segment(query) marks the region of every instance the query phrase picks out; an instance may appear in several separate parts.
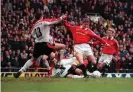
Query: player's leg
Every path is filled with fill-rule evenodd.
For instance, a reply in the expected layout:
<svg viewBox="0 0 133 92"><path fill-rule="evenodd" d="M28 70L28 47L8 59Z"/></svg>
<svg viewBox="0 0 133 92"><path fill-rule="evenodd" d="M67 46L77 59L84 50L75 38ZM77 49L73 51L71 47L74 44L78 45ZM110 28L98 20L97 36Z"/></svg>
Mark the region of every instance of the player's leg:
<svg viewBox="0 0 133 92"><path fill-rule="evenodd" d="M27 61L24 65L18 72L14 74L14 77L17 78L21 75L21 73L26 71L37 59L40 55L44 55L42 54L44 49L45 49L44 43L35 43L35 46L33 52L33 57ZM41 49L40 50L40 48L41 48Z"/></svg>
<svg viewBox="0 0 133 92"><path fill-rule="evenodd" d="M60 64L64 66L68 65L72 65L73 62L77 61L76 57L71 57L73 58L66 59L62 59L60 63Z"/></svg>
<svg viewBox="0 0 133 92"><path fill-rule="evenodd" d="M88 57L88 61L89 61L94 65L98 62L96 60L94 56L95 55L89 55Z"/></svg>
<svg viewBox="0 0 133 92"><path fill-rule="evenodd" d="M91 65L89 70L91 71L89 72L92 72L96 70L97 69L96 65L97 67L97 63L95 58L94 55L89 55L88 57L88 61L89 61Z"/></svg>
<svg viewBox="0 0 133 92"><path fill-rule="evenodd" d="M65 77L70 78L84 78L84 76L78 75L69 74Z"/></svg>
<svg viewBox="0 0 133 92"><path fill-rule="evenodd" d="M74 48L74 53L76 58L79 62L80 64L78 65L83 66L84 71L85 69L84 75L87 75L86 68L84 64L84 56L82 55L85 55L84 51L86 47L86 45L82 44L78 45L75 45Z"/></svg>
<svg viewBox="0 0 133 92"><path fill-rule="evenodd" d="M76 58L79 62L80 64L84 64L84 60L83 53L81 45L75 45L74 48L74 54Z"/></svg>
<svg viewBox="0 0 133 92"><path fill-rule="evenodd" d="M25 72L31 65L32 67L33 62L37 59L31 58L33 59L29 59L20 70L16 73L14 73L14 77L17 78L23 73L21 72Z"/></svg>
<svg viewBox="0 0 133 92"><path fill-rule="evenodd" d="M88 62L88 64L92 65L91 66L90 68L92 69L88 69L92 72L96 70L96 66L97 62L95 58L91 48L89 44L85 44L84 54L86 58L87 56ZM89 62L90 62L91 63L89 63Z"/></svg>
<svg viewBox="0 0 133 92"><path fill-rule="evenodd" d="M105 71L105 67L107 64L107 66L111 63L112 59L112 55L104 54L103 53L99 59L97 67L97 69L104 75Z"/></svg>
<svg viewBox="0 0 133 92"><path fill-rule="evenodd" d="M42 60L44 65L50 70L50 66L48 60L47 61L48 57L47 55L42 55Z"/></svg>
<svg viewBox="0 0 133 92"><path fill-rule="evenodd" d="M64 44L59 43L55 43L54 49L57 50L59 50L59 56L60 54L59 58L59 61L63 58L66 47L66 45Z"/></svg>
<svg viewBox="0 0 133 92"><path fill-rule="evenodd" d="M98 61L97 68L99 70L101 70L106 64L103 62L105 59L104 55L101 55Z"/></svg>
<svg viewBox="0 0 133 92"><path fill-rule="evenodd" d="M101 56L98 61L97 68L97 70L101 72L103 76L105 72L105 68L104 68L106 64L104 63L106 62L102 62L105 60L104 56Z"/></svg>
<svg viewBox="0 0 133 92"><path fill-rule="evenodd" d="M48 45L47 43L48 47L52 49L57 51L58 49L59 53L59 62L61 60L64 54L66 47L66 45L59 43L54 43L54 46L48 43Z"/></svg>
<svg viewBox="0 0 133 92"><path fill-rule="evenodd" d="M84 57L82 56L84 55L78 52L76 52L75 56L81 65L82 64L84 63L83 59Z"/></svg>
<svg viewBox="0 0 133 92"><path fill-rule="evenodd" d="M34 62L39 61L40 61L41 58L44 62L46 66L48 66L47 62L48 64L47 60L48 56L46 55L42 55L39 57L40 54L37 52L35 52L34 51L33 56L35 57L33 57L27 61L24 65L19 71L21 72L25 72ZM38 53L38 55L36 54L34 54L34 53Z"/></svg>
<svg viewBox="0 0 133 92"><path fill-rule="evenodd" d="M73 74L69 74L65 77L68 78L73 78Z"/></svg>
<svg viewBox="0 0 133 92"><path fill-rule="evenodd" d="M55 43L54 49L57 50L66 49L66 45L64 44L59 43Z"/></svg>
<svg viewBox="0 0 133 92"><path fill-rule="evenodd" d="M87 57L88 61L89 61L94 65L97 63L95 57L91 48L89 44L85 44L84 56L85 55Z"/></svg>
<svg viewBox="0 0 133 92"><path fill-rule="evenodd" d="M70 66L72 67L68 70L68 74L65 76L68 78L83 78L87 75L84 73L86 72L83 65L79 65L75 66Z"/></svg>
<svg viewBox="0 0 133 92"><path fill-rule="evenodd" d="M25 72L31 65L32 67L32 64L38 59L31 58L33 59L29 59L19 71L21 72Z"/></svg>

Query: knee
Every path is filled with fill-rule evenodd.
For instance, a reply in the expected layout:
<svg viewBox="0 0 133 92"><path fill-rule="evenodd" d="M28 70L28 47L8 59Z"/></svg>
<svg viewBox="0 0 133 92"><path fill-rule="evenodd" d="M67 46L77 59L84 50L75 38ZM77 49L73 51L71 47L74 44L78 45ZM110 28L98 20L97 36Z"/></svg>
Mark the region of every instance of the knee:
<svg viewBox="0 0 133 92"><path fill-rule="evenodd" d="M44 61L48 59L48 56L47 55L43 55L42 58L43 62Z"/></svg>
<svg viewBox="0 0 133 92"><path fill-rule="evenodd" d="M97 68L98 69L102 69L104 65L104 62L100 62L102 63L98 63Z"/></svg>
<svg viewBox="0 0 133 92"><path fill-rule="evenodd" d="M66 45L64 43L62 46L62 49L66 49Z"/></svg>
<svg viewBox="0 0 133 92"><path fill-rule="evenodd" d="M88 58L88 62L89 60L92 64L96 64L97 63L95 57L93 56L89 56Z"/></svg>
<svg viewBox="0 0 133 92"><path fill-rule="evenodd" d="M77 58L80 57L82 57L82 55L78 52L76 52L75 55Z"/></svg>
<svg viewBox="0 0 133 92"><path fill-rule="evenodd" d="M50 58L55 58L55 53L53 51L50 55Z"/></svg>

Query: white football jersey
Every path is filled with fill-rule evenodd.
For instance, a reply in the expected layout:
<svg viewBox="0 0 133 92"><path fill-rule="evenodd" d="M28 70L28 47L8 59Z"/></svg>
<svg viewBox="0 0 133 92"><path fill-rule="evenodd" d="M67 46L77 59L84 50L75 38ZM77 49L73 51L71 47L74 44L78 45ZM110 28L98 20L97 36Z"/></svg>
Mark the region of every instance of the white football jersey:
<svg viewBox="0 0 133 92"><path fill-rule="evenodd" d="M55 69L55 67L52 71L52 76L61 77L65 77L68 72L68 71L71 67L71 65L66 65L65 67L64 65L65 69Z"/></svg>
<svg viewBox="0 0 133 92"><path fill-rule="evenodd" d="M52 76L61 77L65 77L68 72L69 68L70 69L73 62L77 61L76 57L71 57L73 58L66 59L62 59L60 63L62 65L64 65L62 66L66 68L64 69L55 69L55 67L52 71Z"/></svg>
<svg viewBox="0 0 133 92"><path fill-rule="evenodd" d="M67 65L72 65L73 62L77 61L76 57L72 57L68 59L63 59L60 61L60 65L66 66Z"/></svg>
<svg viewBox="0 0 133 92"><path fill-rule="evenodd" d="M36 44L37 43L44 42L49 42L49 39L51 39L50 32L50 26L54 24L56 24L60 22L61 22L62 18L61 16L60 18L56 19L51 19L45 20L41 19L36 22L33 28L31 33L32 37L36 38L35 39Z"/></svg>

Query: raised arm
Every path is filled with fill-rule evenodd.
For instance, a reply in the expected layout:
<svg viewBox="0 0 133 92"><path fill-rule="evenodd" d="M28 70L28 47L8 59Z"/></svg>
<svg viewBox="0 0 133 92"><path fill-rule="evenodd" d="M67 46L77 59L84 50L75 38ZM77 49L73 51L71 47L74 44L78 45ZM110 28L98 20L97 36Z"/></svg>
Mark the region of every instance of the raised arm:
<svg viewBox="0 0 133 92"><path fill-rule="evenodd" d="M94 41L96 42L92 42L89 44L96 45L100 44L100 42L98 41Z"/></svg>
<svg viewBox="0 0 133 92"><path fill-rule="evenodd" d="M67 29L71 30L69 29L73 26L71 25L66 21L68 20L63 20L64 25Z"/></svg>
<svg viewBox="0 0 133 92"><path fill-rule="evenodd" d="M91 37L96 39L100 42L104 44L106 44L106 43L100 36L96 35L93 31L89 29L88 35L91 36Z"/></svg>
<svg viewBox="0 0 133 92"><path fill-rule="evenodd" d="M58 18L46 19L45 19L43 23L45 24L43 25L51 25L60 23L66 16L64 15Z"/></svg>

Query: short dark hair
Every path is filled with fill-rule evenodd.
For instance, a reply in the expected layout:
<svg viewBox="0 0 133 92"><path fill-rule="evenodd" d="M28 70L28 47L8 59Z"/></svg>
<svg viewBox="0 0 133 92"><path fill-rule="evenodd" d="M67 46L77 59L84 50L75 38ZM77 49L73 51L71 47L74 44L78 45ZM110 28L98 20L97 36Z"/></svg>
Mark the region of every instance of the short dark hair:
<svg viewBox="0 0 133 92"><path fill-rule="evenodd" d="M41 18L42 14L43 13L36 13L35 16L36 19L39 20Z"/></svg>

